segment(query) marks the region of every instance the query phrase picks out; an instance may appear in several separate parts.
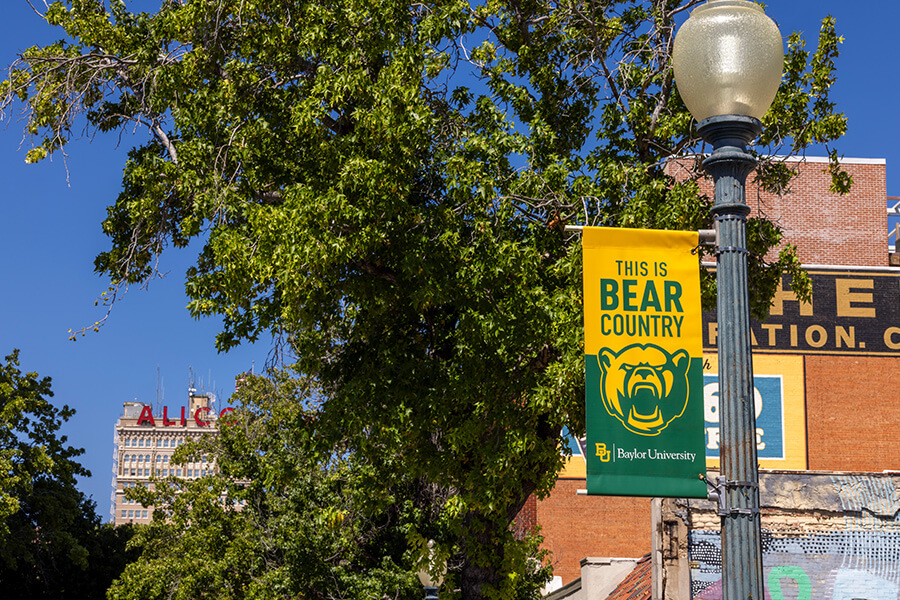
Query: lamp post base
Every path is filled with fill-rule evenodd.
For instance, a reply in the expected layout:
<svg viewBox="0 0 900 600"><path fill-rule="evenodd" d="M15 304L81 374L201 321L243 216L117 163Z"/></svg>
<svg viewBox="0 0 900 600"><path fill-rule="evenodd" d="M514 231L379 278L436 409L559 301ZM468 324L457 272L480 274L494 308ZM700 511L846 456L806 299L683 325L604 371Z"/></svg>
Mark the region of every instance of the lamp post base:
<svg viewBox="0 0 900 600"><path fill-rule="evenodd" d="M423 586L423 588L425 595L425 600L438 600L438 592L439 588L435 587Z"/></svg>

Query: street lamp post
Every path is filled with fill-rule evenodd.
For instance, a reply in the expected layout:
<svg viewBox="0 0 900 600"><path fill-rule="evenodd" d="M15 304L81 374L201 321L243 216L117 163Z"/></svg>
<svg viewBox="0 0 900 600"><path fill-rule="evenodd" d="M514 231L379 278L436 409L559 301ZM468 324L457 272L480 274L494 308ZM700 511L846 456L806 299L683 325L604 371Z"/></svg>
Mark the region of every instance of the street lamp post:
<svg viewBox="0 0 900 600"><path fill-rule="evenodd" d="M702 163L715 181L715 203L712 209L717 231L717 310L719 371L721 496L723 600L762 600L763 594L756 436L749 315L746 219L750 211L745 199L745 181L756 165L756 159L747 152L747 145L762 131L760 120L772 103L780 82L783 65L783 46L779 29L757 4L744 0L711 0L695 9L679 31L673 47L673 63L678 91L698 124L698 131L714 150Z"/></svg>

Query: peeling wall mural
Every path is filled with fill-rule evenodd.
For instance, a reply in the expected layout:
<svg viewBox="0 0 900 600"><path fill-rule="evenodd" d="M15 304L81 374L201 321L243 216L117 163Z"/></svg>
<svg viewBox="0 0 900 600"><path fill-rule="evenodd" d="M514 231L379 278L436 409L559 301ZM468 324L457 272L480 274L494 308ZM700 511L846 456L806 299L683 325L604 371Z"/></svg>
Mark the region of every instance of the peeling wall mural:
<svg viewBox="0 0 900 600"><path fill-rule="evenodd" d="M763 511L763 569L767 600L900 600L900 491L895 477L875 475L820 475L816 477L783 475L782 486L771 482L765 487L779 495L779 503L765 502L766 490L762 494L764 504L772 508ZM721 549L719 532L707 529L694 529L688 533L692 597L704 600L722 599L721 580ZM791 497L802 505L791 520ZM772 518L777 507L783 519ZM810 498L799 498L796 494L807 494Z"/></svg>

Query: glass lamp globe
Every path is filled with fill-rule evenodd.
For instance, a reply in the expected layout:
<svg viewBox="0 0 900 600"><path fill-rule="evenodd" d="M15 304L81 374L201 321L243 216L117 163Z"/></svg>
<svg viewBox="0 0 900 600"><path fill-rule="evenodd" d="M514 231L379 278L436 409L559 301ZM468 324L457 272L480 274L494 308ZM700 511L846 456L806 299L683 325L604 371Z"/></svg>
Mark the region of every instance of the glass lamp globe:
<svg viewBox="0 0 900 600"><path fill-rule="evenodd" d="M443 581L443 574L434 575L426 568L421 568L417 573L419 580L423 587L430 588L439 588Z"/></svg>
<svg viewBox="0 0 900 600"><path fill-rule="evenodd" d="M427 542L428 555L425 561L421 564L417 574L421 584L426 588L439 588L442 584L447 567L446 562L435 552L433 539Z"/></svg>
<svg viewBox="0 0 900 600"><path fill-rule="evenodd" d="M677 33L673 50L673 65L676 84L684 103L697 121L720 115L742 115L761 119L773 101L781 80L784 58L782 37L776 24L767 16L759 5L746 0L710 0L692 11L690 16Z"/></svg>

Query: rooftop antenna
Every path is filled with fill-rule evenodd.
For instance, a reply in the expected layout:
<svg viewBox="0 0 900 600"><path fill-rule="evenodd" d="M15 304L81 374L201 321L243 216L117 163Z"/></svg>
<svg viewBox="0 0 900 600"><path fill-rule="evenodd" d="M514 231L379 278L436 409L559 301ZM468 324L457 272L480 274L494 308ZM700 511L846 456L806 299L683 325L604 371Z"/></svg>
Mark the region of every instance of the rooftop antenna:
<svg viewBox="0 0 900 600"><path fill-rule="evenodd" d="M154 414L160 414L160 368L158 364L157 366L156 389L156 401L154 409Z"/></svg>
<svg viewBox="0 0 900 600"><path fill-rule="evenodd" d="M189 395L193 395L196 392L193 368L189 365L189 390L188 388Z"/></svg>

